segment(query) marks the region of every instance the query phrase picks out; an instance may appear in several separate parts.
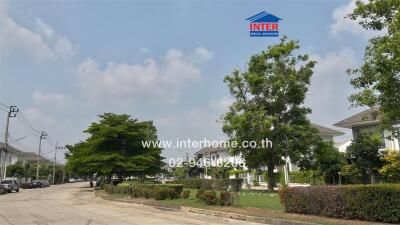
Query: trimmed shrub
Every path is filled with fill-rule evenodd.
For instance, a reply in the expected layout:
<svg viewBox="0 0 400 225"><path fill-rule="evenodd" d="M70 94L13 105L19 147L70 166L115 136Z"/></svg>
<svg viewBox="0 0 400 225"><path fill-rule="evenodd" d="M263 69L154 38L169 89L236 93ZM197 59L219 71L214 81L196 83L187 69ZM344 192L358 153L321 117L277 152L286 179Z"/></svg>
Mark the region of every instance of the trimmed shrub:
<svg viewBox="0 0 400 225"><path fill-rule="evenodd" d="M224 206L229 206L233 205L233 196L230 192L222 191L221 190L218 200L219 205Z"/></svg>
<svg viewBox="0 0 400 225"><path fill-rule="evenodd" d="M400 222L400 185L386 184L380 184L376 185L357 185L335 186L298 187L286 188L280 190L280 195L281 201L287 212L328 216L333 217L375 221L396 223Z"/></svg>
<svg viewBox="0 0 400 225"><path fill-rule="evenodd" d="M184 199L188 199L190 195L190 191L188 190L184 191L182 193L182 198Z"/></svg>
<svg viewBox="0 0 400 225"><path fill-rule="evenodd" d="M198 190L196 194L196 199L203 200L203 195L205 191L203 190Z"/></svg>
<svg viewBox="0 0 400 225"><path fill-rule="evenodd" d="M154 191L154 195L153 195L156 200L164 200L168 198L173 199L179 198L178 197L175 190L171 188L156 188Z"/></svg>
<svg viewBox="0 0 400 225"><path fill-rule="evenodd" d="M202 200L208 205L213 205L217 204L218 200L217 195L215 191L204 191L204 192L202 196Z"/></svg>

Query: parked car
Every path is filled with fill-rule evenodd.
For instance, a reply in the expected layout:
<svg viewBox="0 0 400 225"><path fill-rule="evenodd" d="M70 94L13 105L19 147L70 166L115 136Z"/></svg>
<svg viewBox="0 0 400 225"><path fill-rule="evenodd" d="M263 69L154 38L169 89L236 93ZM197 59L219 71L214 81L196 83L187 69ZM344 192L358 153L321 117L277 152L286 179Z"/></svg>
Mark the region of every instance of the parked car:
<svg viewBox="0 0 400 225"><path fill-rule="evenodd" d="M1 185L0 186L0 194L5 194L6 193L6 189Z"/></svg>
<svg viewBox="0 0 400 225"><path fill-rule="evenodd" d="M50 185L48 181L49 180L42 180L45 186L46 187L50 187Z"/></svg>
<svg viewBox="0 0 400 225"><path fill-rule="evenodd" d="M45 188L45 185L43 181L41 180L33 180L32 183L32 188Z"/></svg>
<svg viewBox="0 0 400 225"><path fill-rule="evenodd" d="M19 192L19 186L18 182L14 179L6 179L8 178L5 179L1 181L0 180L0 185L4 187L6 192L12 193L10 192L14 191Z"/></svg>
<svg viewBox="0 0 400 225"><path fill-rule="evenodd" d="M69 178L69 183L75 183L76 182L75 178Z"/></svg>

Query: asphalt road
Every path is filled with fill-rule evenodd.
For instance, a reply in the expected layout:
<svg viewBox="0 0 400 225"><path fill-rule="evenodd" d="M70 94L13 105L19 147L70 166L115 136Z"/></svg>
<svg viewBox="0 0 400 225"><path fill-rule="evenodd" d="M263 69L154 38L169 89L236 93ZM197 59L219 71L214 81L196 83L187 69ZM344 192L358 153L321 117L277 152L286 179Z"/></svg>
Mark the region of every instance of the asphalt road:
<svg viewBox="0 0 400 225"><path fill-rule="evenodd" d="M44 225L52 224L63 225L89 225L96 224L103 225L114 224L118 225L135 224L141 225L170 224L227 224L257 224L234 220L177 211L165 210L159 209L149 206L103 200L95 197L91 189L84 187L89 184L85 183L81 183L58 185L42 189L34 189L22 190L18 193L13 193L4 195L0 195L0 225L23 225L27 224Z"/></svg>

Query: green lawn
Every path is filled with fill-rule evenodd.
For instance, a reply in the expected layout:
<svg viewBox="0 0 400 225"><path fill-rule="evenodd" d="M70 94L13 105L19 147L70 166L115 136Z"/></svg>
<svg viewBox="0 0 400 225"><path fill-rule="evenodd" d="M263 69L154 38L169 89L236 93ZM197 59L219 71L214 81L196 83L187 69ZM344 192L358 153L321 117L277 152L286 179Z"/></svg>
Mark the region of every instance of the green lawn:
<svg viewBox="0 0 400 225"><path fill-rule="evenodd" d="M280 202L279 195L275 192L254 192L242 191L238 193L237 192L234 204L235 207L242 207L240 208L250 207L266 209L276 211L284 211L283 207ZM192 191L188 199L173 199L161 200L160 202L167 204L180 205L192 207L196 207L203 208L207 206L204 202L195 198L197 190L195 189L184 189Z"/></svg>

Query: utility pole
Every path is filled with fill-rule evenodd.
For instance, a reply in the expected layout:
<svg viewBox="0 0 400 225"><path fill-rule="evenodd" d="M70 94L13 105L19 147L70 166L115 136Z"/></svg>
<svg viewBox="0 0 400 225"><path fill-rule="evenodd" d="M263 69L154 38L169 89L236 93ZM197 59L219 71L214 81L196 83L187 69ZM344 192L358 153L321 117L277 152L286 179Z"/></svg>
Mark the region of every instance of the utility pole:
<svg viewBox="0 0 400 225"><path fill-rule="evenodd" d="M45 131L42 131L40 136L39 145L39 149L37 161L36 176L36 180L40 179L39 178L39 169L40 165L41 149L41 144L42 140L46 138L47 134Z"/></svg>
<svg viewBox="0 0 400 225"><path fill-rule="evenodd" d="M65 147L59 146L58 147L58 143L56 141L55 152L54 157L53 172L52 184L54 185L55 183L55 174L56 166L57 154L57 150L61 149L65 149Z"/></svg>
<svg viewBox="0 0 400 225"><path fill-rule="evenodd" d="M6 130L5 131L4 144L4 160L1 159L3 159L3 157L1 157L0 158L0 162L1 168L4 168L3 172L2 177L4 180L6 178L7 168L7 164L8 158L7 160L8 146L8 133L10 118L15 118L17 112L18 114L19 110L17 107L18 106L10 106L8 111L7 114ZM1 152L0 155L1 156Z"/></svg>

